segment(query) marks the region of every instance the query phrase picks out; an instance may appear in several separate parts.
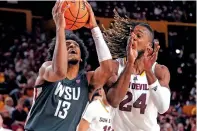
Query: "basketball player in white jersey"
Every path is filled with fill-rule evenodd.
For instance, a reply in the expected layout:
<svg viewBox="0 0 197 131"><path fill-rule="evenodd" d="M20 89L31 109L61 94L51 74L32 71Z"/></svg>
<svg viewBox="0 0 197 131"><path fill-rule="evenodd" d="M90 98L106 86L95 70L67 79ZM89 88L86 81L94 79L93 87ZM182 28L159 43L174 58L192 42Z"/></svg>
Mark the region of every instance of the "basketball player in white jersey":
<svg viewBox="0 0 197 131"><path fill-rule="evenodd" d="M158 113L163 114L168 110L170 103L170 92L169 87L170 75L169 71L167 67L156 63L158 52L160 47L157 41L152 49L153 40L154 36L153 31L149 25L145 23L134 23L120 17L117 14L115 17L115 26L108 30L105 30L105 38L109 45L112 56L120 58L121 57L127 57L127 61L125 63L122 59L118 59L115 63L115 67L119 67L116 75L115 73L109 80L107 84L105 84L109 87L105 90L107 94L107 99L110 105L114 107L115 116L114 116L113 120L114 131L158 131L161 129L157 123L157 117ZM127 50L125 49L127 44Z"/></svg>
<svg viewBox="0 0 197 131"><path fill-rule="evenodd" d="M108 103L106 99L105 93L102 87L98 91L100 92L102 98L101 100L99 99L92 101L88 106L80 122L78 127L78 131L114 131L113 127L112 126L111 119L113 115L112 114L112 108Z"/></svg>

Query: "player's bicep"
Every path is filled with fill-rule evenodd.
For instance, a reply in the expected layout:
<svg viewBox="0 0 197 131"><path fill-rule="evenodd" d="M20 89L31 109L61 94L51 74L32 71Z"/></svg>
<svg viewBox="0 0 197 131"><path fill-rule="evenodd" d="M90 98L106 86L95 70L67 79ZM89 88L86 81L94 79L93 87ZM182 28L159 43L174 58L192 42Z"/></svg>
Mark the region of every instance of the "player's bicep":
<svg viewBox="0 0 197 131"><path fill-rule="evenodd" d="M63 77L58 76L54 71L53 72L52 65L48 66L45 68L45 71L43 75L44 80L51 82L54 82L65 78Z"/></svg>
<svg viewBox="0 0 197 131"><path fill-rule="evenodd" d="M170 73L167 67L162 65L158 65L157 67L156 65L155 74L156 76L159 81L160 85L164 87L168 87L169 88L170 77Z"/></svg>
<svg viewBox="0 0 197 131"><path fill-rule="evenodd" d="M44 63L43 64L39 70L39 75L36 81L36 84L34 85L41 85L44 81L53 82L63 79L64 78L59 76L53 71L52 66L52 62L50 61L48 61Z"/></svg>
<svg viewBox="0 0 197 131"><path fill-rule="evenodd" d="M90 82L94 87L95 89L103 87L109 79L109 78L113 76L113 74L117 72L118 70L118 66L119 66L117 62L118 61L113 61L112 66L113 64L113 70L109 71L106 72L105 70L100 67L99 67L94 71L91 79Z"/></svg>
<svg viewBox="0 0 197 131"><path fill-rule="evenodd" d="M89 128L90 123L86 120L83 118L82 118L78 126L78 130L76 131L87 131Z"/></svg>
<svg viewBox="0 0 197 131"><path fill-rule="evenodd" d="M92 83L92 86L93 84L95 89L103 87L103 86L107 81L110 77L111 75L111 74L104 71L103 71L101 67L98 67L94 72L92 78L90 82Z"/></svg>

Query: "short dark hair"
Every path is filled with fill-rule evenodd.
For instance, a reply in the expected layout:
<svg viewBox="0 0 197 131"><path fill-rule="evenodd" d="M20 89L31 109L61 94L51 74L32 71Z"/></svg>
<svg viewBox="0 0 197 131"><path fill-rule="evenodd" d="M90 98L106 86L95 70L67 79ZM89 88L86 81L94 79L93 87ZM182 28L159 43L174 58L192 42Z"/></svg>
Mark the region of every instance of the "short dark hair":
<svg viewBox="0 0 197 131"><path fill-rule="evenodd" d="M147 28L151 35L151 41L153 44L154 36L154 32L152 28L151 28L149 24L142 22L140 22L136 25L142 26L146 28Z"/></svg>
<svg viewBox="0 0 197 131"><path fill-rule="evenodd" d="M137 22L132 21L127 17L120 17L116 10L114 10L114 23L113 23L111 28L107 29L104 28L104 32L103 34L105 39L107 43L113 58L121 58L126 57L126 48L128 39L132 30L138 25L146 27L150 32L154 39L154 33L152 29L147 23Z"/></svg>
<svg viewBox="0 0 197 131"><path fill-rule="evenodd" d="M86 47L81 39L73 33L66 33L65 31L66 39L67 40L72 40L78 43L80 48L81 54L81 59L84 61L80 62L80 70L85 68L88 57L89 53L88 55L87 47ZM54 51L56 42L56 38L53 38L49 46L48 53L47 61L51 61L53 56Z"/></svg>

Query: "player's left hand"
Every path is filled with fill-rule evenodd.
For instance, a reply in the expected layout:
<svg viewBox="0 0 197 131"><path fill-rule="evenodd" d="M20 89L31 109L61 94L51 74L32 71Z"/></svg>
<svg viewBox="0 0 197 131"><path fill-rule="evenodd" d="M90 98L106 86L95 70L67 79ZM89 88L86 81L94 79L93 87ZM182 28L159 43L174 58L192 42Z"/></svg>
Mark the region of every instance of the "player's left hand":
<svg viewBox="0 0 197 131"><path fill-rule="evenodd" d="M94 13L91 6L88 2L84 1L88 12L89 14L89 19L85 26L86 28L93 29L93 28L98 26L95 18Z"/></svg>
<svg viewBox="0 0 197 131"><path fill-rule="evenodd" d="M143 60L144 66L144 70L147 71L151 71L152 67L152 66L156 61L158 56L159 48L160 50L159 42L160 41L156 40L154 42L154 50L151 52L146 50L144 54L144 59Z"/></svg>
<svg viewBox="0 0 197 131"><path fill-rule="evenodd" d="M55 23L56 27L56 30L60 30L58 29L63 28L63 30L66 26L66 22L64 17L64 13L69 7L70 9L70 4L69 4L65 7L63 8L64 1L58 0L57 0L54 7L53 7L52 11L53 19Z"/></svg>

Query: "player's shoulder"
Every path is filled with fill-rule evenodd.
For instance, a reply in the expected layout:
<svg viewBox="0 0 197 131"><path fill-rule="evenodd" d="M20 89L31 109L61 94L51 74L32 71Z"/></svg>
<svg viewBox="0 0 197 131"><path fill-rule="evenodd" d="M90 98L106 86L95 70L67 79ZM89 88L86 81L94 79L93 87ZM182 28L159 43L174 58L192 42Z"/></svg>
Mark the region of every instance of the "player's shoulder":
<svg viewBox="0 0 197 131"><path fill-rule="evenodd" d="M161 72L159 73L168 72L169 74L169 70L167 66L163 65L157 63L155 66L155 72Z"/></svg>
<svg viewBox="0 0 197 131"><path fill-rule="evenodd" d="M93 106L98 106L100 104L100 100L96 99L98 100L93 100L90 104Z"/></svg>
<svg viewBox="0 0 197 131"><path fill-rule="evenodd" d="M99 104L100 101L99 100L95 100L91 102L88 106L89 110L93 110L93 111L97 110L100 106L100 102Z"/></svg>
<svg viewBox="0 0 197 131"><path fill-rule="evenodd" d="M168 78L170 79L170 73L168 67L164 66L166 65L156 64L155 67L155 74L157 77L158 78L165 78L163 77Z"/></svg>
<svg viewBox="0 0 197 131"><path fill-rule="evenodd" d="M52 63L52 61L47 61L43 63L41 67L46 67L51 65Z"/></svg>

